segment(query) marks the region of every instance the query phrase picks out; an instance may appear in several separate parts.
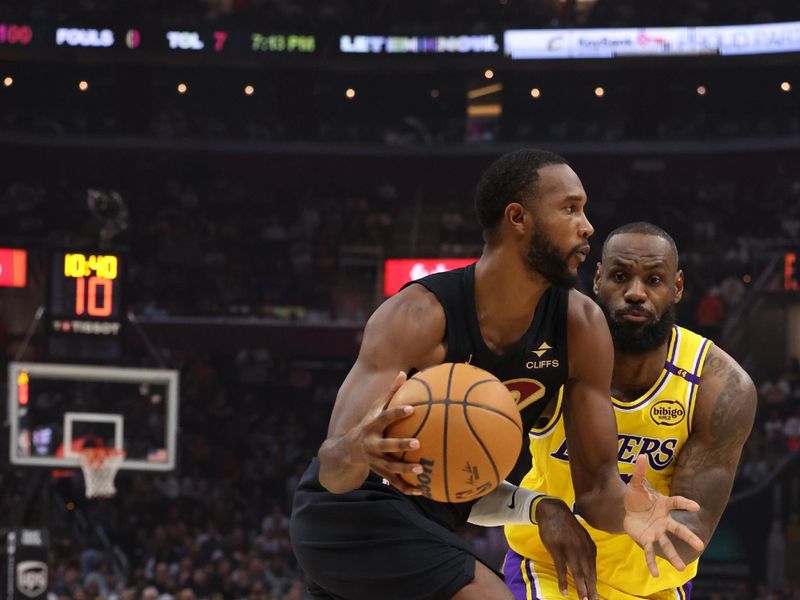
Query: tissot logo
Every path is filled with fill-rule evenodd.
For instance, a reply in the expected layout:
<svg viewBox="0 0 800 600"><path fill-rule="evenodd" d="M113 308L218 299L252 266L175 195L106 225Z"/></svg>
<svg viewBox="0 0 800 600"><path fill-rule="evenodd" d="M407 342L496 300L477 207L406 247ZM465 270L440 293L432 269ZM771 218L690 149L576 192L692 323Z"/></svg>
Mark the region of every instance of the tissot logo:
<svg viewBox="0 0 800 600"><path fill-rule="evenodd" d="M686 414L686 410L678 401L670 400L656 402L650 409L650 416L655 423L660 425L673 426L681 423L684 419Z"/></svg>
<svg viewBox="0 0 800 600"><path fill-rule="evenodd" d="M48 576L46 563L39 561L23 561L17 564L16 569L17 589L24 595L33 598L43 593L47 588L47 584Z"/></svg>

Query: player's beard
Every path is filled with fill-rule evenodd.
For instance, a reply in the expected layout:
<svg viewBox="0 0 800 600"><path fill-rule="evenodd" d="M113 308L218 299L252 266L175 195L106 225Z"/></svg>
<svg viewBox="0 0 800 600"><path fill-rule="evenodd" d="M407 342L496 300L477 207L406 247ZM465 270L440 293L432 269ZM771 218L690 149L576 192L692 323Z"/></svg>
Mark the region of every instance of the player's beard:
<svg viewBox="0 0 800 600"><path fill-rule="evenodd" d="M567 289L575 287L578 282L578 276L569 269L569 258L585 245L579 245L564 253L555 245L544 231L537 229L532 236L530 245L524 258L527 267L532 271L538 273L554 286Z"/></svg>
<svg viewBox="0 0 800 600"><path fill-rule="evenodd" d="M598 304L601 308L607 320L615 349L622 353L636 355L651 351L666 343L669 339L671 332L676 320L676 310L674 304L670 305L659 318L648 323L639 323L623 321L620 315L613 315L608 307L598 299Z"/></svg>

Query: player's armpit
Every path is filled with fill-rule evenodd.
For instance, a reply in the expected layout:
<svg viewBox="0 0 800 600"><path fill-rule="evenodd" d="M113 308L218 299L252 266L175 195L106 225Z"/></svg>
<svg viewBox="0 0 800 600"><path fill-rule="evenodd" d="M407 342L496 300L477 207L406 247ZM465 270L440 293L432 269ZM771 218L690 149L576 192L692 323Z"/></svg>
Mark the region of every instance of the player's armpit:
<svg viewBox="0 0 800 600"><path fill-rule="evenodd" d="M696 501L700 506L700 512L673 511L673 518L686 526L707 543L713 534L729 498L743 446L752 429L756 407L756 390L750 377L730 356L716 346L712 346L703 368L695 409L691 433L677 458L677 463L672 479L670 494L683 496ZM671 539L683 560L688 563L701 554L671 535Z"/></svg>

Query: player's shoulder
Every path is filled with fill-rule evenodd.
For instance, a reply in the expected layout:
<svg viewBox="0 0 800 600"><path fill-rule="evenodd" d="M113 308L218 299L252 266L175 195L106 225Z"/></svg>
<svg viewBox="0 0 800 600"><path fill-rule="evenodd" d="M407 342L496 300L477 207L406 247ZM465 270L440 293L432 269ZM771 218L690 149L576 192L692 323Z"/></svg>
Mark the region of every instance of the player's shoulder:
<svg viewBox="0 0 800 600"><path fill-rule="evenodd" d="M599 326L603 327L607 327L604 315L596 302L578 290L573 289L569 291L569 298L567 314L569 326L576 329L591 328Z"/></svg>
<svg viewBox="0 0 800 600"><path fill-rule="evenodd" d="M569 295L569 303L567 315L568 352L569 356L570 374L582 378L592 378L598 373L607 375L610 380L613 364L613 346L608 326L602 311L594 301L584 294L576 290L570 290Z"/></svg>
<svg viewBox="0 0 800 600"><path fill-rule="evenodd" d="M711 344L704 364L701 376L700 392L716 394L722 390L736 388L743 401L751 400L755 404L756 396L756 388L751 378L744 368L732 357L725 351L715 344Z"/></svg>
<svg viewBox="0 0 800 600"><path fill-rule="evenodd" d="M365 331L365 337L377 335L391 341L400 342L411 337L421 342L429 341L438 343L443 339L446 325L446 319L444 309L437 296L422 285L409 285L380 305L369 319Z"/></svg>

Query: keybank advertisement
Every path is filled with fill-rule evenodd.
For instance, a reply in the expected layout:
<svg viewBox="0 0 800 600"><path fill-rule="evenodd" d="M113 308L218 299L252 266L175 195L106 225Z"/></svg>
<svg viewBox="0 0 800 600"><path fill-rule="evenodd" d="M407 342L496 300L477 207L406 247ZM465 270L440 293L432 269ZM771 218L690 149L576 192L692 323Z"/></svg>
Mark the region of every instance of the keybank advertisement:
<svg viewBox="0 0 800 600"><path fill-rule="evenodd" d="M573 29L533 30L509 30L504 33L504 44L505 54L513 59L543 59L606 58L640 56L747 55L796 52L800 51L800 22L789 22L758 25L717 26L703 27Z"/></svg>

